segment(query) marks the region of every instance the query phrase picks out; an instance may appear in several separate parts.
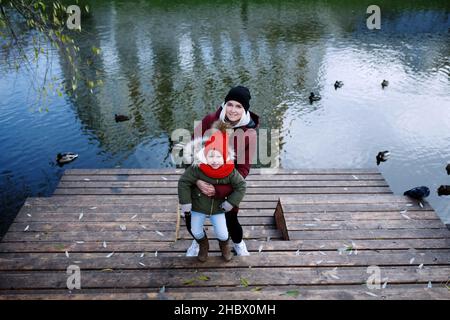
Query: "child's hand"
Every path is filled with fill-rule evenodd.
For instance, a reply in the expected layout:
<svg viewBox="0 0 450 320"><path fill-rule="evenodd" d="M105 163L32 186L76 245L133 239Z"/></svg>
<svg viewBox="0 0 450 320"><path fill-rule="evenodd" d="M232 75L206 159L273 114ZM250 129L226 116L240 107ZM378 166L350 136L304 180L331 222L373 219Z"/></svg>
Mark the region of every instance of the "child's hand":
<svg viewBox="0 0 450 320"><path fill-rule="evenodd" d="M225 201L221 204L221 208L226 212L228 212L232 210L233 209L233 205L228 202L229 201Z"/></svg>

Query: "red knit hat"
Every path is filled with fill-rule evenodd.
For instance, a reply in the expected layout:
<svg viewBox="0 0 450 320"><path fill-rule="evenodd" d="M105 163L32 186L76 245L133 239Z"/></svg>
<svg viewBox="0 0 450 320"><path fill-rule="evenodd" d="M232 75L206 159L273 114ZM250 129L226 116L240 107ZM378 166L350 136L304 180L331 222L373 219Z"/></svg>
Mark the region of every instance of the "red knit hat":
<svg viewBox="0 0 450 320"><path fill-rule="evenodd" d="M233 171L234 167L234 160L229 158L229 154L228 150L229 146L229 138L228 133L218 130L211 135L211 137L205 142L204 153L206 158L210 150L214 150L219 151L222 155L224 164L220 167L216 169L207 164L200 164L200 169L208 176L212 178L223 178L229 175Z"/></svg>

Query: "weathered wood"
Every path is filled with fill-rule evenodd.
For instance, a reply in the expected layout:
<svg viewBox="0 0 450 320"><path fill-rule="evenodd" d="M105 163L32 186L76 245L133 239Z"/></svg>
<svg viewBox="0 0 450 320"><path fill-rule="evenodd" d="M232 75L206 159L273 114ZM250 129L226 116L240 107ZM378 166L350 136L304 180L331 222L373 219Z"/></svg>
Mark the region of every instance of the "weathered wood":
<svg viewBox="0 0 450 320"><path fill-rule="evenodd" d="M363 284L368 280L367 267L343 267L336 269L329 267L320 268L316 267L292 268L277 267L279 268L237 268L231 272L224 272L222 268L205 269L197 273L192 269L141 270L99 271L83 271L83 288L159 288L163 286L170 287L188 287L193 278L197 287L224 286L241 286L241 279L245 279L250 284L254 286L283 285L298 285L319 284L323 285L336 284ZM67 275L65 270L58 272L39 271L5 272L0 272L0 289L47 289L66 288ZM418 270L417 266L404 266L400 267L381 267L382 278L387 278L391 284L412 283L421 283L425 285L429 281L437 283L446 282L450 273L450 267L444 266L426 266ZM194 280L200 275L208 277L208 281Z"/></svg>
<svg viewBox="0 0 450 320"><path fill-rule="evenodd" d="M343 286L330 286L326 289L307 286L295 286L259 287L251 286L244 288L237 288L232 291L222 289L211 291L206 288L188 288L188 292L178 289L166 288L164 295L156 290L145 290L145 292L137 292L144 289L124 289L119 292L98 291L94 289L87 290L83 289L70 292L59 290L53 290L51 295L48 290L41 290L30 293L8 290L6 294L0 296L0 300L149 300L185 300L189 299L196 300L257 300L261 299L270 300L328 300L332 299L349 300L374 300L378 299L387 300L449 300L448 289L440 287L430 289L413 285L390 285L385 289L369 290L358 286L347 285ZM288 295L287 292L298 292L298 296Z"/></svg>
<svg viewBox="0 0 450 320"><path fill-rule="evenodd" d="M441 229L445 225L439 220L422 220L424 221L409 220L404 218L401 220L360 220L351 222L343 221L329 221L325 222L321 221L302 221L288 220L286 223L286 227L288 231L315 230L356 230L379 229L429 229L434 228Z"/></svg>
<svg viewBox="0 0 450 320"><path fill-rule="evenodd" d="M286 187L270 188L268 187L264 188L254 187L252 188L248 188L246 192L247 195L258 195L265 194L269 195L278 194L390 194L391 192L388 187L319 187L310 188L306 187L298 188L299 187L292 188ZM177 195L177 188L160 188L156 187L152 188L130 188L114 187L102 188L98 187L72 188L59 187L55 190L54 195Z"/></svg>
<svg viewBox="0 0 450 320"><path fill-rule="evenodd" d="M251 174L246 177L246 181L325 181L355 181L354 177L350 174L314 174L306 175L308 174L298 175L293 174L267 175L257 175ZM65 175L61 179L61 181L178 181L180 175ZM384 181L383 177L379 174L358 174L358 181L367 180L380 181Z"/></svg>
<svg viewBox="0 0 450 320"><path fill-rule="evenodd" d="M167 169L104 169L92 170L84 169L66 170L53 197L48 198L28 198L0 245L0 299L50 299L56 297L75 299L136 297L145 299L196 298L243 299L250 297L269 299L286 298L287 288L301 288L298 298L307 299L326 297L333 299L385 299L399 297L449 299L448 289L436 287L445 284L450 273L450 233L426 201L421 208L417 201L393 194L378 170L374 169L282 170L275 172L253 170L247 178L248 191L241 205L239 215L250 256L233 258L228 264L223 261L211 224L207 221L205 228L210 240L210 257L206 263L199 263L195 257L185 257L185 252L193 240L178 212L177 182L183 170ZM370 264L379 266L390 291L382 290L369 294L364 284L368 277L367 268ZM80 265L82 272L82 290L72 296L66 289L66 269L69 264ZM241 287L241 278L248 280L249 288ZM158 294L162 285L167 289L164 295ZM430 280L433 284L433 289L425 289ZM285 226L285 236L277 227ZM261 286L261 292L248 290Z"/></svg>
<svg viewBox="0 0 450 320"><path fill-rule="evenodd" d="M254 168L250 171L250 175L259 175L267 173L272 174L315 174L319 173L326 174L369 174L379 175L380 173L377 168L329 168L307 169L289 169L279 168L272 170L261 168ZM163 174L176 175L184 173L184 169L178 169L174 168L166 169L136 169L115 168L111 169L69 169L65 170L65 175L109 175L113 174L128 175L158 175Z"/></svg>
<svg viewBox="0 0 450 320"><path fill-rule="evenodd" d="M280 202L278 202L275 211L274 216L276 228L281 232L283 240L289 240L289 235L288 231L284 217L284 212L283 214L282 206Z"/></svg>
<svg viewBox="0 0 450 320"><path fill-rule="evenodd" d="M295 181L275 180L262 181L258 180L249 180L247 183L247 189L258 188L282 188L287 187L291 188L318 187L359 187L363 189L367 187L389 187L385 181L381 180L345 180L341 181L337 180L323 181L313 181L307 180L303 181L293 180ZM58 188L137 188L168 188L177 189L178 181L129 181L85 181L81 179L81 181L75 180L62 181L58 184Z"/></svg>
<svg viewBox="0 0 450 320"><path fill-rule="evenodd" d="M145 241L139 241L107 242L107 247L104 249L102 241L83 241L79 243L72 241L44 242L40 241L18 242L0 242L0 252L8 253L21 252L57 252L62 253L66 250L77 252L140 252L152 252L156 251L163 252L185 253L193 240L179 240L175 242ZM262 245L263 252L274 251L274 252L287 253L305 252L313 250L327 251L339 249L351 245L351 241L347 240L301 240L279 241L275 240L267 241L246 240L247 249L251 252L258 252ZM384 251L392 249L396 250L405 249L450 249L450 239L445 238L443 239L412 239L356 240L354 241L359 251L366 250L373 250ZM211 251L220 251L216 241L211 241L210 246Z"/></svg>
<svg viewBox="0 0 450 320"><path fill-rule="evenodd" d="M133 269L183 269L194 268L198 269L217 268L233 269L238 268L255 268L268 266L275 267L287 267L294 268L315 266L326 267L343 267L376 265L380 267L387 266L405 266L413 265L418 266L422 264L427 267L433 265L450 265L449 257L450 250L430 250L426 252L420 251L413 253L406 251L386 253L362 251L352 255L346 253L342 254L335 252L313 252L309 255L305 253L299 255L291 254L284 254L281 260L279 255L268 254L264 252L246 257L234 257L230 262L224 263L222 257L216 255L211 257L204 263L200 262L194 257L155 256L151 254L141 257L141 253L116 253L108 259L105 253L70 253L69 258L63 253L31 253L26 255L22 254L0 254L0 271L51 270L66 270L69 265L77 264L82 270L106 269L107 268L124 270Z"/></svg>
<svg viewBox="0 0 450 320"><path fill-rule="evenodd" d="M450 238L450 231L446 229L442 228L440 229L399 229L393 230L389 229L371 230L333 230L311 231L289 231L289 236L291 240L319 239L343 239L341 240L350 239L412 239L441 238Z"/></svg>
<svg viewBox="0 0 450 320"><path fill-rule="evenodd" d="M43 241L137 241L174 241L175 237L175 229L171 232L165 231L161 235L154 231L134 231L136 230L94 232L86 231L56 232L35 232L31 231L23 232L9 232L4 236L3 241L34 241L38 240ZM244 237L250 239L264 239L268 237L275 238L280 238L281 236L279 230L273 229L265 229L252 231L251 229L244 229ZM180 238L185 239L192 239L192 236L185 230L180 230ZM215 238L212 228L205 227L207 233L211 238Z"/></svg>

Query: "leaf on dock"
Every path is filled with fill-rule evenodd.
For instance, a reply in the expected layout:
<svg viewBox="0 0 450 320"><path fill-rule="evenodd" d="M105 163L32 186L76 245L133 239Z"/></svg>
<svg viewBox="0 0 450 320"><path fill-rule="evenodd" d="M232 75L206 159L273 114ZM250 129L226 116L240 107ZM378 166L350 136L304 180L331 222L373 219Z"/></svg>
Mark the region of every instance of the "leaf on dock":
<svg viewBox="0 0 450 320"><path fill-rule="evenodd" d="M300 293L299 290L289 290L287 291L283 294L281 295L285 295L295 298L297 298Z"/></svg>
<svg viewBox="0 0 450 320"><path fill-rule="evenodd" d="M199 276L198 275L197 279L203 281L209 281L210 279L210 277L203 275Z"/></svg>
<svg viewBox="0 0 450 320"><path fill-rule="evenodd" d="M249 286L249 282L248 279L244 278L241 277L240 280L240 282L243 287L247 287Z"/></svg>

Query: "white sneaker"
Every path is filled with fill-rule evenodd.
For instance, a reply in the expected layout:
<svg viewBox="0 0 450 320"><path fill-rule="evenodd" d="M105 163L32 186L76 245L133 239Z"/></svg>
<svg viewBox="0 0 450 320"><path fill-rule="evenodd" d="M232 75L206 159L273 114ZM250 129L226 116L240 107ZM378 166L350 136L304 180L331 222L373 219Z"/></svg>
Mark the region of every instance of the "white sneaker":
<svg viewBox="0 0 450 320"><path fill-rule="evenodd" d="M199 245L196 240L193 240L192 244L191 245L188 249L185 256L190 257L198 256L199 252Z"/></svg>
<svg viewBox="0 0 450 320"><path fill-rule="evenodd" d="M245 242L243 240L239 243L234 243L233 246L235 251L238 256L248 256L250 255L247 249Z"/></svg>

